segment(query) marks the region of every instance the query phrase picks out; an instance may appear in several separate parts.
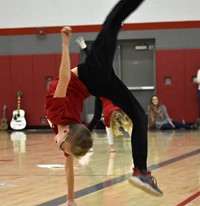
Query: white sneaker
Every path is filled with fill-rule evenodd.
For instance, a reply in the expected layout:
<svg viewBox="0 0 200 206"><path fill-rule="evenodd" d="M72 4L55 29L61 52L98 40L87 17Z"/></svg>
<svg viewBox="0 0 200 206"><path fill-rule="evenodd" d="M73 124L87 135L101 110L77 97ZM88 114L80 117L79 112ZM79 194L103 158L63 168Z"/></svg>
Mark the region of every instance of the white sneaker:
<svg viewBox="0 0 200 206"><path fill-rule="evenodd" d="M85 49L87 47L85 43L84 39L81 35L81 37L78 37L76 40L76 41L80 47L81 49Z"/></svg>

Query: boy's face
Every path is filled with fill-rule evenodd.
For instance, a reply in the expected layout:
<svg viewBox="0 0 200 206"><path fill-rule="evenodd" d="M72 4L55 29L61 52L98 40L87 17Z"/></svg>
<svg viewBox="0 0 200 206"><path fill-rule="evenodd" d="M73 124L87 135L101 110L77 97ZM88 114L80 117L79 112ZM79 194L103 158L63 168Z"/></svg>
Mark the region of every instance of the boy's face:
<svg viewBox="0 0 200 206"><path fill-rule="evenodd" d="M70 130L65 130L61 133L58 133L54 138L54 140L58 146L59 148L60 149L64 151L66 153L70 155L72 155L71 150L71 145L67 140L67 135L69 131Z"/></svg>

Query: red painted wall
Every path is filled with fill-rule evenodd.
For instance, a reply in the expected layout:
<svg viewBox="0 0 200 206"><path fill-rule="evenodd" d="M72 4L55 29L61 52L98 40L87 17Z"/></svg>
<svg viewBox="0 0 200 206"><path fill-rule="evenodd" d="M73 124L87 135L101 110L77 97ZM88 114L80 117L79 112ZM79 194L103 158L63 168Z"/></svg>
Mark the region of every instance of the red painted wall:
<svg viewBox="0 0 200 206"><path fill-rule="evenodd" d="M57 75L60 62L60 54L49 54L45 55L30 55L8 56L0 56L0 79L1 83L0 92L1 96L0 101L0 108L7 104L7 117L9 122L12 117L12 113L17 107L17 91L22 89L21 108L25 110L26 114L26 118L28 126L43 126L48 124L46 123L42 123L40 118L44 118L44 99L47 89L46 80ZM197 70L200 66L200 49L192 49L186 50L156 50L156 87L157 93L163 103L167 106L169 114L172 118L180 121L184 120L188 122L193 122L196 120L198 112L197 91L197 84L192 82L192 78L196 76ZM79 54L71 54L71 66L72 68L79 63ZM165 77L170 77L172 82L169 84L165 84Z"/></svg>
<svg viewBox="0 0 200 206"><path fill-rule="evenodd" d="M8 56L0 56L0 89L0 111L4 112L2 111L4 105L7 105L7 110L10 114L11 111L8 105L10 106L11 104L11 95L12 97L10 90L11 92L11 87L10 72L11 68L10 67L10 57Z"/></svg>
<svg viewBox="0 0 200 206"><path fill-rule="evenodd" d="M197 84L192 81L193 77L196 77L197 71L200 66L200 49L194 49L186 50L182 50L158 50L156 53L156 88L157 94L160 98L163 104L167 105L169 115L173 119L180 121L184 120L187 122L191 123L196 121L198 114L197 89ZM164 79L168 77L171 78L171 84L166 84Z"/></svg>
<svg viewBox="0 0 200 206"><path fill-rule="evenodd" d="M3 113L3 106L7 104L7 111L6 116L9 123L12 118L12 114L13 110L17 109L17 93L19 89L22 91L21 102L21 109L25 110L25 117L28 126L43 126L48 124L46 123L42 123L40 119L45 118L44 111L44 101L45 95L47 91L47 85L46 80L50 79L56 76L58 73L60 62L60 54L50 54L46 55L30 55L8 56L0 56L0 79L1 83L0 92L1 96L0 101L0 107ZM72 62L71 63L72 68L79 63L79 54L71 54L70 57Z"/></svg>
<svg viewBox="0 0 200 206"><path fill-rule="evenodd" d="M200 49L193 49L189 50L185 50L185 93L185 113L186 119L191 120L196 120L196 119L198 115L199 108L198 103L198 98L197 93L198 85L191 80L195 77L196 77L198 68L200 68Z"/></svg>

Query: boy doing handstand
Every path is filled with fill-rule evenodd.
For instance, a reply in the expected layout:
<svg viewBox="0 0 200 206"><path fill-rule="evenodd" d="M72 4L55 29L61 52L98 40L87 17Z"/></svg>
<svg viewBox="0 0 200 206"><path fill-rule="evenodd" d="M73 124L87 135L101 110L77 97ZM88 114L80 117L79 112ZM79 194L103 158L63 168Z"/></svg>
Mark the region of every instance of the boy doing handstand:
<svg viewBox="0 0 200 206"><path fill-rule="evenodd" d="M141 106L136 99L124 84L115 74L112 65L116 46L117 36L123 21L141 4L142 0L120 0L107 17L100 32L92 45L90 52L84 63L80 64L75 68L70 71L69 44L71 33L70 27L65 27L61 30L62 38L62 54L59 75L50 85L48 94L46 100L46 105L45 109L47 117L56 133L55 140L56 144L66 153L66 173L68 185L68 206L76 206L73 194L74 187L73 156L77 157L82 156L87 153L92 146L92 139L90 131L86 127L81 124L81 114L83 106L83 101L91 94L95 96L107 98L126 113L132 121L134 126L131 137L132 153L134 168L133 174L129 180L130 183L146 191L159 196L163 194L157 185L155 179L147 169L147 117Z"/></svg>

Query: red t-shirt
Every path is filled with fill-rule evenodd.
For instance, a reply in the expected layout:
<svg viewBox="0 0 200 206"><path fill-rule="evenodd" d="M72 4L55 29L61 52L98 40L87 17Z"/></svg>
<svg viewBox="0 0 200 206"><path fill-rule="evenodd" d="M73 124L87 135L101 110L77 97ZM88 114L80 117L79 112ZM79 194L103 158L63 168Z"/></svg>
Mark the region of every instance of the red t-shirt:
<svg viewBox="0 0 200 206"><path fill-rule="evenodd" d="M90 96L90 94L85 86L73 72L71 72L71 77L67 90L66 96L64 97L53 97L58 81L58 77L53 80L49 85L48 92L46 96L45 113L48 121L50 125L56 134L57 134L57 125L60 124L66 125L71 124L75 124L80 123L82 122L81 117L83 109L83 101Z"/></svg>
<svg viewBox="0 0 200 206"><path fill-rule="evenodd" d="M110 119L113 111L119 110L120 112L120 108L116 106L109 100L105 98L101 97L99 98L101 99L104 112L104 122L106 126L106 127L110 127Z"/></svg>

